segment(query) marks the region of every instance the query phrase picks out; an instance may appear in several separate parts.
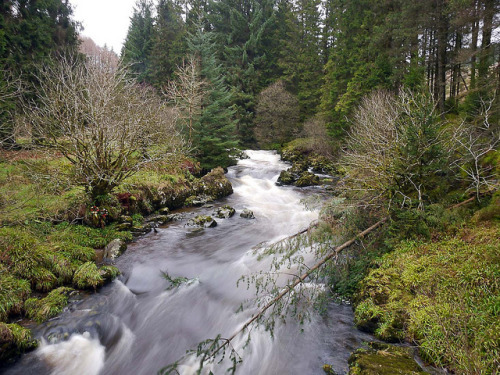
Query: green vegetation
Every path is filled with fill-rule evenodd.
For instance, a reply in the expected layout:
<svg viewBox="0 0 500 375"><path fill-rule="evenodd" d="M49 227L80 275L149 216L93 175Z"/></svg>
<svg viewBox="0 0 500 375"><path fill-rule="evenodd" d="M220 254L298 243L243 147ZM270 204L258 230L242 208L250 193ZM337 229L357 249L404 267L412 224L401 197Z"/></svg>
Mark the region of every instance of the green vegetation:
<svg viewBox="0 0 500 375"><path fill-rule="evenodd" d="M72 288L64 287L60 287L53 290L44 298L40 299L34 298L30 298L25 301L24 309L25 309L27 317L40 323L53 317L62 312L63 308L67 305L69 294L74 291Z"/></svg>
<svg viewBox="0 0 500 375"><path fill-rule="evenodd" d="M35 348L38 346L38 342L32 339L31 331L16 324L6 324L0 321L0 360L5 361L11 360L24 352Z"/></svg>

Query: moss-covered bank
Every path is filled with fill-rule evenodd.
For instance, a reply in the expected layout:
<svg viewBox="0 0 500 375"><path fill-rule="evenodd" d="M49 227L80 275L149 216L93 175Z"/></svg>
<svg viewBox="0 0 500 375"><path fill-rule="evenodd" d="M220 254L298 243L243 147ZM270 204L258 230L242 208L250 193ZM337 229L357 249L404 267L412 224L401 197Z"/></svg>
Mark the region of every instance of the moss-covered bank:
<svg viewBox="0 0 500 375"><path fill-rule="evenodd" d="M374 333L376 337L390 342L407 340L418 345L422 358L433 365L444 367L461 374L495 374L500 368L500 254L498 241L500 237L500 200L496 195L489 206L477 212L465 226L450 233L436 231L430 240L403 240L391 252L376 260L376 266L360 284L360 290L355 299L355 323L363 330Z"/></svg>
<svg viewBox="0 0 500 375"><path fill-rule="evenodd" d="M196 164L186 160L175 166L164 165L142 170L117 187L113 193L91 203L82 189L72 185L70 176L63 173L66 163L59 157L45 158L33 152L22 152L0 156L0 361L8 361L26 350L34 348L36 344L28 330L15 324L8 324L24 316L40 323L60 313L67 304L69 296L76 291L72 288L95 290L119 274L117 267L96 264L96 249L102 249L116 238L125 241L131 240L134 226L141 227L143 217L159 211L164 214L170 210L190 205L200 196L207 201L217 199L232 193L232 187L221 168L217 168L201 178L196 178L191 172L196 173Z"/></svg>

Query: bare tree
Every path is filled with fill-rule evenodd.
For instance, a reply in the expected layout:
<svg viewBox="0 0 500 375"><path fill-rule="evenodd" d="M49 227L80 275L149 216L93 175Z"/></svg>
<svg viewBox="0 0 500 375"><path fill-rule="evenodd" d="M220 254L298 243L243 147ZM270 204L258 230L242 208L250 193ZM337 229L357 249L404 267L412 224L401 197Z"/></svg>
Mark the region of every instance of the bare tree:
<svg viewBox="0 0 500 375"><path fill-rule="evenodd" d="M92 59L97 64L103 63L104 65L109 66L113 68L117 68L119 64L119 57L112 49L108 49L106 46L102 47L97 45L91 38L87 37L80 37L79 51L85 55L86 55L88 59Z"/></svg>
<svg viewBox="0 0 500 375"><path fill-rule="evenodd" d="M207 82L201 78L201 74L198 61L194 57L190 57L188 60L183 62L183 65L178 67L175 80L170 81L164 91L167 98L174 103L179 112L179 118L188 129L190 143L192 139L193 126L196 120L202 113L202 104L205 93Z"/></svg>
<svg viewBox="0 0 500 375"><path fill-rule="evenodd" d="M171 108L155 94L153 89L139 85L128 76L125 67L112 67L103 60L88 59L83 62L75 58L67 58L41 68L38 79L40 85L34 89L38 98L38 103L31 102L26 105L26 115L38 144L51 148L61 153L74 166L78 183L84 187L94 201L107 194L122 181L136 172L145 165L177 156L182 152L184 144L182 137L175 130L175 111Z"/></svg>
<svg viewBox="0 0 500 375"><path fill-rule="evenodd" d="M442 172L442 167L447 165L443 159L442 144L445 138L441 130L436 106L430 95L416 95L408 91L401 92L397 97L384 91L377 91L365 98L355 115L344 156L342 161L349 171L344 181L347 189L362 192L371 203L393 202L396 197L401 198L401 206L411 206L413 200L417 200L419 209L423 209L426 190L431 188L437 174Z"/></svg>
<svg viewBox="0 0 500 375"><path fill-rule="evenodd" d="M22 90L20 80L12 77L8 72L0 71L0 147L5 147L9 145L11 146L15 141L14 124L14 117L13 112L15 109L15 100L20 97Z"/></svg>
<svg viewBox="0 0 500 375"><path fill-rule="evenodd" d="M478 200L480 200L480 194L482 189L492 190L498 182L493 171L494 166L483 163L483 159L487 154L496 150L500 144L500 129L498 124L492 124L492 118L493 106L497 103L494 97L487 101L481 100L481 108L480 117L483 120L479 126L463 121L458 128L454 131L453 138L454 141L453 146L459 151L459 158L453 162L457 167L465 173L470 184L469 189L474 190Z"/></svg>
<svg viewBox="0 0 500 375"><path fill-rule="evenodd" d="M303 132L308 140L308 147L313 151L328 158L332 158L333 148L329 140L329 137L327 133L327 127L326 120L322 117L318 116L314 116L305 122L303 128Z"/></svg>
<svg viewBox="0 0 500 375"><path fill-rule="evenodd" d="M258 97L258 103L256 108L255 129L255 135L260 144L265 144L278 143L282 144L290 140L299 133L299 110L298 99L285 89L285 85L283 81L277 81L262 91Z"/></svg>

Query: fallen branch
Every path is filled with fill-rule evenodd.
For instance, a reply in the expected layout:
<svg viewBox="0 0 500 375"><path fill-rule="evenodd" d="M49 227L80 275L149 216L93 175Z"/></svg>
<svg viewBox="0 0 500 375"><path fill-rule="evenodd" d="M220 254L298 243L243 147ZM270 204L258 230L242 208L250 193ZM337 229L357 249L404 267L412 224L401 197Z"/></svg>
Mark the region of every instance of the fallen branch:
<svg viewBox="0 0 500 375"><path fill-rule="evenodd" d="M260 318L267 310L291 291L299 284L301 283L313 273L328 261L339 254L343 250L353 244L357 239L362 238L383 224L388 218L384 218L359 234L355 237L339 246L334 248L332 252L312 267L305 273L299 277L291 284L287 285L285 290L284 290L277 296L262 308L258 314L254 316L243 325L242 328L237 331L224 342L213 354L214 355L227 345L237 336L246 329L254 322ZM302 231L303 234L306 231Z"/></svg>

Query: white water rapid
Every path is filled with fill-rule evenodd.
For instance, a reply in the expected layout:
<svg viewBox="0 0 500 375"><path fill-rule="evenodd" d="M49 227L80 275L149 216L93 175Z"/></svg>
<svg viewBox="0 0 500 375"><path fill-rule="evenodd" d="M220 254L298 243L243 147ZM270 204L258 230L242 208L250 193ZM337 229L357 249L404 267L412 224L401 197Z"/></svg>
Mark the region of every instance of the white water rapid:
<svg viewBox="0 0 500 375"><path fill-rule="evenodd" d="M263 242L271 243L306 228L319 214L314 211L307 211L300 202L307 191L292 187L279 187L275 183L281 170L288 167L276 154L268 151L247 151L249 159L239 161L238 165L230 168L227 175L233 185L234 193L211 208L206 207L187 210L184 214L188 218L198 214L210 214L217 207L227 204L236 209L236 215L227 219L217 219L218 227L196 230L185 226L186 220L174 222L136 241L115 263L124 273L119 279L92 295L73 305L59 317L36 328L37 337L44 340L40 348L24 356L15 366L5 369L8 375L32 374L43 375L115 375L156 374L161 368L179 359L190 349L195 349L198 342L218 336L229 337L243 325L256 309L237 311L241 304L255 296L245 285L235 286L240 276L268 270L269 260L258 261L252 248ZM274 337L260 327L252 327L250 343L243 349L247 336L238 337L233 344L244 361L236 369L237 375L312 374L323 374L322 364L331 364L337 373L346 373L348 354L367 338L352 326L351 307L331 303L325 316L313 315L312 320L301 325L289 319L285 325L277 324ZM187 277L194 281L167 291L169 283L160 275L162 270L174 277ZM181 374L196 374L197 362L192 358L183 362L179 370ZM204 373L211 369L215 375L226 373L227 363L205 368ZM245 208L252 210L256 219L244 219L238 215ZM308 195L315 191L309 188Z"/></svg>

